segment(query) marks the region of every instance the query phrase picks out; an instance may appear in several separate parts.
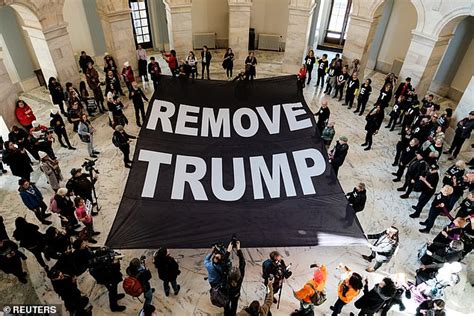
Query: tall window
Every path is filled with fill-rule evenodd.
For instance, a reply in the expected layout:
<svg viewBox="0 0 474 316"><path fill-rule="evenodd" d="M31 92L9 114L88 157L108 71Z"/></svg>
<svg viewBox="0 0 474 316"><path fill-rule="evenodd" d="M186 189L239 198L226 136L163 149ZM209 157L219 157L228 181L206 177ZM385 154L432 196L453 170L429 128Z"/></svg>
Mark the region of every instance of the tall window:
<svg viewBox="0 0 474 316"><path fill-rule="evenodd" d="M143 48L152 48L152 40L151 36L148 15L148 10L146 0L130 0L129 2L131 11L133 27L135 39L135 42L138 46L139 43Z"/></svg>
<svg viewBox="0 0 474 316"><path fill-rule="evenodd" d="M325 42L328 43L340 45L343 45L346 35L347 26L349 22L351 9L352 0L333 0L331 7L329 23L326 31Z"/></svg>

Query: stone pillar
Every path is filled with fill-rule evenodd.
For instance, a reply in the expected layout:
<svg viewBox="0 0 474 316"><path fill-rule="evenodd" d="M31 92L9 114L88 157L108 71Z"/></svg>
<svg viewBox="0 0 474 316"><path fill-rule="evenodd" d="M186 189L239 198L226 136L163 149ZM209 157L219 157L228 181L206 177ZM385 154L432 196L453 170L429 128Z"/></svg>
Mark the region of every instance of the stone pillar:
<svg viewBox="0 0 474 316"><path fill-rule="evenodd" d="M286 41L282 67L283 72L296 74L302 63L302 60L305 55L309 36L312 16L314 8L314 0L289 0L289 16Z"/></svg>
<svg viewBox="0 0 474 316"><path fill-rule="evenodd" d="M442 57L448 46L452 34L438 37L436 40L432 35L420 33L416 31L412 31L413 36L400 73L400 77L402 80L407 77L411 77L419 97L421 98L426 94L433 79Z"/></svg>
<svg viewBox="0 0 474 316"><path fill-rule="evenodd" d="M376 32L377 26L379 22L380 15L373 18L369 18L361 16L351 15L351 19L348 28L347 36L343 50L343 56L345 63L350 64L353 59L360 59L360 69L359 78L363 78L369 55L369 51Z"/></svg>
<svg viewBox="0 0 474 316"><path fill-rule="evenodd" d="M166 6L166 11L170 48L175 50L179 59L187 56L188 51L193 49L192 20L192 16L191 12L192 6L191 0L163 0Z"/></svg>
<svg viewBox="0 0 474 316"><path fill-rule="evenodd" d="M231 47L235 55L235 59L236 63L241 63L247 55L248 51L250 22L251 8L252 3L251 0L228 0L229 8L229 42L228 46Z"/></svg>
<svg viewBox="0 0 474 316"><path fill-rule="evenodd" d="M43 31L45 40L48 46L50 54L56 70L58 80L59 80L64 84L67 82L71 82L77 86L79 85L80 79L79 70L75 58L72 46L67 29L67 23L62 23L62 24L55 26ZM45 76L47 82L49 78Z"/></svg>
<svg viewBox="0 0 474 316"><path fill-rule="evenodd" d="M121 69L124 62L128 61L134 70L137 69L136 50L130 11L127 0L99 0L97 3L97 8L102 25L107 52L112 55L118 64L119 69ZM99 66L103 66L99 61Z"/></svg>
<svg viewBox="0 0 474 316"><path fill-rule="evenodd" d="M15 116L15 103L17 99L18 95L18 89L16 85L12 82L4 63L3 56L3 52L0 46L0 100L2 100L2 106L0 106L0 116L2 116L9 130L13 124L17 124L17 120Z"/></svg>

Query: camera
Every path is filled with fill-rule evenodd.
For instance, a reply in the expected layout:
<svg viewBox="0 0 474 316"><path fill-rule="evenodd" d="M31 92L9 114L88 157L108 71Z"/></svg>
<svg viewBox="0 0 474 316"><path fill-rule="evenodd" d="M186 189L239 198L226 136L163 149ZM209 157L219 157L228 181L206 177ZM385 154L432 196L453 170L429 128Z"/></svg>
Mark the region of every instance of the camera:
<svg viewBox="0 0 474 316"><path fill-rule="evenodd" d="M213 249L213 253L218 254L222 254L220 255L224 256L226 252L226 249L223 243L216 243L212 245Z"/></svg>
<svg viewBox="0 0 474 316"><path fill-rule="evenodd" d="M103 266L113 264L115 260L119 260L123 258L123 257L124 256L110 248L106 247L102 247L91 251L91 258L88 263L90 268L92 268L100 265Z"/></svg>
<svg viewBox="0 0 474 316"><path fill-rule="evenodd" d="M237 242L238 240L236 236L237 235L233 235L231 239L232 247L235 248L237 247Z"/></svg>
<svg viewBox="0 0 474 316"><path fill-rule="evenodd" d="M96 163L97 159L92 160L90 159L86 159L82 165L82 166L85 170L89 172L94 171L98 174L99 174L98 170L94 168L94 167Z"/></svg>

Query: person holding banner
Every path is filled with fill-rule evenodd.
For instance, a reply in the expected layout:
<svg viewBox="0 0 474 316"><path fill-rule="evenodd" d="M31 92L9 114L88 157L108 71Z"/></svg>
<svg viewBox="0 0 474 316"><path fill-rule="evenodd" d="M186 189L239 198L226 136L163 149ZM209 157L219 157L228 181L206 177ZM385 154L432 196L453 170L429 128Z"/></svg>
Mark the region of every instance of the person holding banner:
<svg viewBox="0 0 474 316"><path fill-rule="evenodd" d="M134 136L128 135L125 131L123 126L118 124L115 128L115 132L113 134L112 140L113 144L121 150L124 155L124 159L125 167L127 168L131 168L131 164L132 162L129 157L130 151L130 147L131 139L136 139L136 137Z"/></svg>

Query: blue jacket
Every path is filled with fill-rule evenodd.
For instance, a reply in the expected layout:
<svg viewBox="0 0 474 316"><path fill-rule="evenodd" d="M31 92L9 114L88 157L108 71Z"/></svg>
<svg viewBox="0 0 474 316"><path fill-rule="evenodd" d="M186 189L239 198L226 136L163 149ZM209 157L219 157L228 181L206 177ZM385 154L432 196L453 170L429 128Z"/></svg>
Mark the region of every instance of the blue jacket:
<svg viewBox="0 0 474 316"><path fill-rule="evenodd" d="M212 253L211 253L206 256L204 263L205 268L206 267L208 274L208 280L211 286L214 286L222 284L226 281L223 269L225 268L221 265L217 265L212 262Z"/></svg>
<svg viewBox="0 0 474 316"><path fill-rule="evenodd" d="M20 195L26 207L31 210L36 208L40 206L42 201L43 201L43 197L41 193L35 185L31 184L30 183L30 187L32 187L34 191L34 194L30 193L22 187L19 188Z"/></svg>

